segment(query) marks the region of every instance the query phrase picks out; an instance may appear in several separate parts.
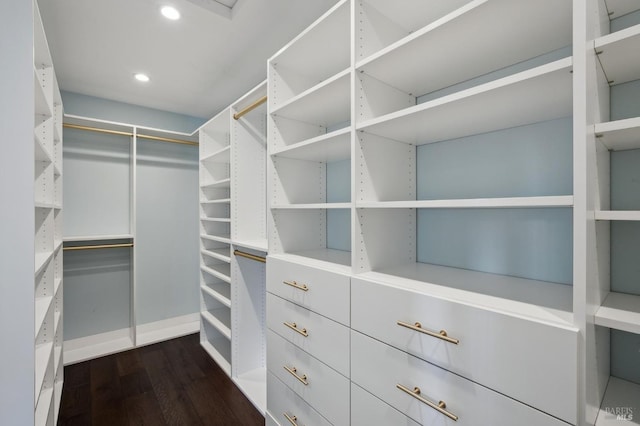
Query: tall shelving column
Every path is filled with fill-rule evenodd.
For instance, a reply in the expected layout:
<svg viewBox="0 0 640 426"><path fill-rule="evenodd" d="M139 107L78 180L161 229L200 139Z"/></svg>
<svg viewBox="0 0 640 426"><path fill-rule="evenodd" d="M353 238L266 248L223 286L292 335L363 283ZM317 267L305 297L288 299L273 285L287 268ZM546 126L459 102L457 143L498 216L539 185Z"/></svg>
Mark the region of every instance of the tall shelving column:
<svg viewBox="0 0 640 426"><path fill-rule="evenodd" d="M200 128L200 222L201 274L201 345L229 376L231 373L231 273L230 269L231 243L230 227L231 223L230 208L231 201L230 184L230 157L231 153L230 136L230 111L228 107Z"/></svg>
<svg viewBox="0 0 640 426"><path fill-rule="evenodd" d="M589 335L587 362L587 407L586 420L600 426L619 424L622 419L637 424L640 411L640 351L640 275L637 268L637 254L640 249L640 145L640 60L637 54L640 49L640 3L615 0L586 2L587 34L580 34L586 40L585 53L586 118L587 164L588 199L594 200L587 210L593 210L595 222L588 222L594 237L588 248L592 258L588 261L587 292L588 306L594 306L594 330Z"/></svg>
<svg viewBox="0 0 640 426"><path fill-rule="evenodd" d="M62 235L62 103L44 31L37 6L34 1L34 68L35 122L34 136L35 148L35 180L34 195L35 217L35 376L35 425L54 425L57 421L63 381L62 346Z"/></svg>
<svg viewBox="0 0 640 426"><path fill-rule="evenodd" d="M231 378L263 415L266 409L266 301L265 278L266 272L265 257L268 251L266 221L266 150L266 122L267 106L263 101L267 91L265 81L231 105L231 237L233 254L231 258L231 314L232 354Z"/></svg>

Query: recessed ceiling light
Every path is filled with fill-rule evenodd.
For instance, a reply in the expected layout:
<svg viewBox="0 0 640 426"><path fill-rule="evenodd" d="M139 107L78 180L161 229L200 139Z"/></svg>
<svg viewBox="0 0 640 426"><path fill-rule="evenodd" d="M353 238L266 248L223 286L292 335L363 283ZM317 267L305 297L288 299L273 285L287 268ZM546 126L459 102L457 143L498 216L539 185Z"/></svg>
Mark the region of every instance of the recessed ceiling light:
<svg viewBox="0 0 640 426"><path fill-rule="evenodd" d="M137 73L133 75L135 79L141 82L149 82L150 80L149 76L143 73Z"/></svg>
<svg viewBox="0 0 640 426"><path fill-rule="evenodd" d="M180 14L178 10L171 6L165 6L161 8L161 11L162 15L171 20L177 20L180 18Z"/></svg>

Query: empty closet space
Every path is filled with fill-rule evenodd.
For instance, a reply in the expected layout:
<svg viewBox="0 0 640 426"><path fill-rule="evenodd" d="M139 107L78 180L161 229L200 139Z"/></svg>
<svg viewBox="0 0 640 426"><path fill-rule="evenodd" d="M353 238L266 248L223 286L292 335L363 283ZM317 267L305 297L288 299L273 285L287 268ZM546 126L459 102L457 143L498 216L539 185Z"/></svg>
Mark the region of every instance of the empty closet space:
<svg viewBox="0 0 640 426"><path fill-rule="evenodd" d="M198 287L187 283L197 281L197 204L198 156L197 144L187 136L164 131L139 128L129 125L68 116L65 126L64 162L69 171L64 191L66 205L65 230L65 278L69 283L65 300L65 321L68 327L65 337L65 363L72 363L196 331L198 317Z"/></svg>
<svg viewBox="0 0 640 426"><path fill-rule="evenodd" d="M640 63L635 53L640 47L640 5L608 0L598 9L601 26L592 46L595 58L594 83L599 103L595 104L594 142L595 164L595 205L596 235L598 248L599 290L598 298L603 305L596 311L595 322L598 326L596 344L601 347L601 356L598 360L599 389L606 389L596 425L607 425L619 420L619 414L627 416L634 410L640 410L640 376L637 366L640 361L640 274L637 267L637 254L640 249L640 173L640 104L637 99L640 94ZM616 411L611 407L627 407L625 412Z"/></svg>

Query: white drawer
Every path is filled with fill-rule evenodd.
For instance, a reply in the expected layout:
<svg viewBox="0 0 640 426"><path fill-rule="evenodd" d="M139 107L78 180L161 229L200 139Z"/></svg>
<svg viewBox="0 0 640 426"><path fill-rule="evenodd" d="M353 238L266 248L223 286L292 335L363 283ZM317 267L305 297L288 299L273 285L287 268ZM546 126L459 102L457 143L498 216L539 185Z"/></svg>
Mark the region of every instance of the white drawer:
<svg viewBox="0 0 640 426"><path fill-rule="evenodd" d="M272 330L344 375L348 377L349 373L349 348L350 344L349 335L349 329L345 326L271 294L267 294L267 325Z"/></svg>
<svg viewBox="0 0 640 426"><path fill-rule="evenodd" d="M456 373L476 382L542 410L571 423L576 424L577 390L577 330L547 324L437 298L413 291L354 278L352 282L352 328ZM459 339L459 344L453 344L435 337L398 325L397 321L413 324L419 322L423 329L434 331L446 330L448 337Z"/></svg>
<svg viewBox="0 0 640 426"><path fill-rule="evenodd" d="M309 405L271 373L267 371L267 406L266 425L292 426L294 423L301 426L330 426L330 423ZM294 421L293 424L287 417Z"/></svg>
<svg viewBox="0 0 640 426"><path fill-rule="evenodd" d="M348 326L349 322L350 302L350 276L270 257L267 266L267 291L298 304ZM289 285L284 283L296 284L296 286Z"/></svg>
<svg viewBox="0 0 640 426"><path fill-rule="evenodd" d="M347 425L349 421L349 390L350 384L349 380L337 372L268 329L267 334L267 366L270 371L330 422L335 425Z"/></svg>
<svg viewBox="0 0 640 426"><path fill-rule="evenodd" d="M385 344L356 332L352 332L352 373L351 380L419 423L429 425L438 425L475 426L480 425L503 426L568 426L564 422L528 406ZM437 405L441 400L446 404L443 409L457 417L455 421L411 395L399 389L397 385L405 386L409 390L420 388L420 397Z"/></svg>
<svg viewBox="0 0 640 426"><path fill-rule="evenodd" d="M414 421L397 410L355 384L351 384L351 426L373 426L377 425L386 426L420 426L420 424Z"/></svg>

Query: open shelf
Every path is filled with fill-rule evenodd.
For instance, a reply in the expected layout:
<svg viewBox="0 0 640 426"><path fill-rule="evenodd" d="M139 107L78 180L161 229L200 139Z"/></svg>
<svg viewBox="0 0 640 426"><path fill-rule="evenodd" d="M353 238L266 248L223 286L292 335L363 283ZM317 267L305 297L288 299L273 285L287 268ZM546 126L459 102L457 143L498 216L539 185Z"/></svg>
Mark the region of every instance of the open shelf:
<svg viewBox="0 0 640 426"><path fill-rule="evenodd" d="M243 248L246 248L263 252L267 253L268 249L268 239L244 240L235 239L231 241L233 245Z"/></svg>
<svg viewBox="0 0 640 426"><path fill-rule="evenodd" d="M77 242L98 241L119 240L130 239L134 238L133 234L112 234L108 235L98 235L76 236L65 236L63 239L64 242Z"/></svg>
<svg viewBox="0 0 640 426"><path fill-rule="evenodd" d="M630 425L640 425L640 419L638 415L640 411L640 385L614 377L610 377L601 407L596 421L595 426L616 426L621 424ZM631 415L632 419L624 416ZM624 412L620 411L624 409Z"/></svg>
<svg viewBox="0 0 640 426"><path fill-rule="evenodd" d="M202 162L208 162L229 163L230 161L230 155L231 147L227 146L201 159Z"/></svg>
<svg viewBox="0 0 640 426"><path fill-rule="evenodd" d="M601 210L599 211L595 211L594 214L596 220L619 221L640 221L640 211L626 211L622 210L612 211Z"/></svg>
<svg viewBox="0 0 640 426"><path fill-rule="evenodd" d="M35 256L35 275L38 275L48 263L51 259L53 255L53 251L48 251L46 252L36 253Z"/></svg>
<svg viewBox="0 0 640 426"><path fill-rule="evenodd" d="M47 297L36 297L35 302L35 335L36 337L42 325L51 306L53 300L53 296L49 296Z"/></svg>
<svg viewBox="0 0 640 426"><path fill-rule="evenodd" d="M210 235L202 234L199 236L203 239L211 241L223 243L227 244L231 244L230 234L222 235Z"/></svg>
<svg viewBox="0 0 640 426"><path fill-rule="evenodd" d="M228 263L230 262L230 250L227 246L227 248L213 249L205 249L201 250L201 253L215 259L221 260Z"/></svg>
<svg viewBox="0 0 640 426"><path fill-rule="evenodd" d="M231 223L231 219L229 218L202 217L199 219L204 222L221 223Z"/></svg>
<svg viewBox="0 0 640 426"><path fill-rule="evenodd" d="M223 198L221 199L208 200L200 201L201 206L202 205L214 205L225 204L229 204L231 203L231 199L229 198Z"/></svg>
<svg viewBox="0 0 640 426"><path fill-rule="evenodd" d="M344 0L339 2L294 39L269 59L270 72L272 76L270 82L278 87L277 99L273 98L268 99L274 107L280 105L310 88L349 67L350 63L350 2Z"/></svg>
<svg viewBox="0 0 640 426"><path fill-rule="evenodd" d="M292 251L287 253L271 255L273 257L289 261L319 268L323 268L347 274L351 274L351 252L347 251L326 248L324 249L319 249Z"/></svg>
<svg viewBox="0 0 640 426"><path fill-rule="evenodd" d="M224 179L218 180L214 182L207 184L201 186L202 189L206 189L225 188L230 188L231 179L230 178L226 178Z"/></svg>
<svg viewBox="0 0 640 426"><path fill-rule="evenodd" d="M360 274L364 278L426 293L437 297L500 311L534 320L551 323L561 326L570 327L573 323L572 300L573 286L515 277L421 263L409 263Z"/></svg>
<svg viewBox="0 0 640 426"><path fill-rule="evenodd" d="M572 115L572 80L571 75L572 61L570 57L560 60L447 96L361 123L357 129L376 135L416 145L441 141L565 117ZM513 108L513 102L518 99L527 101L519 104L519 108ZM456 117L456 123L451 123L451 117Z"/></svg>
<svg viewBox="0 0 640 426"><path fill-rule="evenodd" d="M404 201L368 202L360 202L356 203L356 208L528 208L551 207L573 207L573 196L546 196L544 197L515 197L495 198L473 199L430 200Z"/></svg>
<svg viewBox="0 0 640 426"><path fill-rule="evenodd" d="M230 274L230 264L216 264L215 268L206 266L201 266L201 270L215 277L228 283L232 282L231 281Z"/></svg>
<svg viewBox="0 0 640 426"><path fill-rule="evenodd" d="M239 375L233 378L233 380L238 386L244 394L264 416L266 409L266 391L267 393L266 384L266 368L263 367L252 370Z"/></svg>
<svg viewBox="0 0 640 426"><path fill-rule="evenodd" d="M214 309L207 311L202 311L201 314L204 320L213 327L217 330L225 337L229 340L231 339L231 326L230 311L228 307L221 307L223 308Z"/></svg>
<svg viewBox="0 0 640 426"><path fill-rule="evenodd" d="M51 358L53 354L53 342L46 342L48 343L37 344L35 347L35 395L37 400L42 389L47 370L50 366Z"/></svg>
<svg viewBox="0 0 640 426"><path fill-rule="evenodd" d="M35 425L46 425L50 415L51 415L51 405L53 401L54 397L54 387L43 389L38 399L37 400L37 404L35 408Z"/></svg>
<svg viewBox="0 0 640 426"><path fill-rule="evenodd" d="M35 114L47 117L51 117L53 115L52 113L51 104L46 93L40 78L39 75L42 72L51 72L51 70L43 70L41 71L35 68L34 69L34 88Z"/></svg>
<svg viewBox="0 0 640 426"><path fill-rule="evenodd" d="M348 209L351 207L351 203L309 203L305 204L283 204L271 205L271 209L276 210L294 210L299 209L303 210L316 209Z"/></svg>
<svg viewBox="0 0 640 426"><path fill-rule="evenodd" d="M555 50L571 44L572 7L569 2L559 3L553 0L530 2L515 2L508 0L471 2L440 19L416 31L356 64L357 70L407 94L414 96L424 95ZM522 43L522 40L536 40L536 43ZM473 28L473 36L469 37L469 28ZM421 55L415 52L428 52Z"/></svg>
<svg viewBox="0 0 640 426"><path fill-rule="evenodd" d="M279 107L272 110L271 114L308 123L312 123L327 126L333 124L344 122L349 120L350 112L350 70L346 69L316 86L291 99Z"/></svg>
<svg viewBox="0 0 640 426"><path fill-rule="evenodd" d="M595 40L594 46L603 69L610 84L615 85L631 81L640 78L640 55L630 54L630 52L636 52L640 51L640 24L606 35Z"/></svg>
<svg viewBox="0 0 640 426"><path fill-rule="evenodd" d="M640 10L640 3L637 2L637 0L605 0L605 4L606 4L610 19L614 19L627 14L635 11Z"/></svg>
<svg viewBox="0 0 640 426"><path fill-rule="evenodd" d="M34 132L35 153L35 160L41 162L51 162L52 160L45 146L41 136L40 132Z"/></svg>
<svg viewBox="0 0 640 426"><path fill-rule="evenodd" d="M613 151L636 149L640 149L640 117L635 117L627 119L595 124L594 129L596 135L606 148Z"/></svg>
<svg viewBox="0 0 640 426"><path fill-rule="evenodd" d="M610 292L595 315L595 324L606 327L633 333L640 334L640 296L613 292Z"/></svg>
<svg viewBox="0 0 640 426"><path fill-rule="evenodd" d="M201 290L206 293L210 296L229 308L231 307L230 292L230 287L228 283L213 283L211 284L204 284L201 286Z"/></svg>
<svg viewBox="0 0 640 426"><path fill-rule="evenodd" d="M230 365L231 354L230 341L223 337L222 337L201 341L201 345L209 355L223 370L229 377L231 373L231 363Z"/></svg>
<svg viewBox="0 0 640 426"><path fill-rule="evenodd" d="M274 150L270 155L286 158L310 161L327 162L337 161L349 159L351 155L350 135L351 129L346 127L282 148Z"/></svg>

